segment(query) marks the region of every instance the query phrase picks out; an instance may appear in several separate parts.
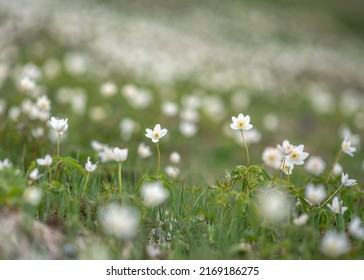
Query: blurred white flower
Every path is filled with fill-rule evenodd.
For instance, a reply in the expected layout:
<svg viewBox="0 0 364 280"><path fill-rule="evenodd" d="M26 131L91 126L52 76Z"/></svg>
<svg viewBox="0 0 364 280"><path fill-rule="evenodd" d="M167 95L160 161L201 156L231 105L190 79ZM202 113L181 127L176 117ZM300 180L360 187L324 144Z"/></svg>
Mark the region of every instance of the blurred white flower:
<svg viewBox="0 0 364 280"><path fill-rule="evenodd" d="M360 226L362 225L361 221L359 217L353 217L349 224L348 229L349 234L356 238L360 240L364 240L364 227Z"/></svg>
<svg viewBox="0 0 364 280"><path fill-rule="evenodd" d="M305 169L309 172L317 176L323 172L326 166L326 164L322 159L321 157L317 156L311 156L307 161L305 165Z"/></svg>
<svg viewBox="0 0 364 280"><path fill-rule="evenodd" d="M282 164L282 160L283 158L281 153L278 148L268 147L263 151L262 158L263 162L268 166L273 168L276 169L280 169L280 168Z"/></svg>
<svg viewBox="0 0 364 280"><path fill-rule="evenodd" d="M17 121L21 113L21 109L18 107L13 106L9 109L8 114L9 118L13 121Z"/></svg>
<svg viewBox="0 0 364 280"><path fill-rule="evenodd" d="M137 149L138 155L142 158L147 158L151 156L152 154L150 146L149 146L142 142L138 146L138 151Z"/></svg>
<svg viewBox="0 0 364 280"><path fill-rule="evenodd" d="M250 98L245 92L239 91L233 94L231 98L231 103L233 107L237 110L243 110L247 108L250 104Z"/></svg>
<svg viewBox="0 0 364 280"><path fill-rule="evenodd" d="M94 151L99 152L100 152L108 148L109 147L105 144L99 142L95 140L92 140L91 142L91 146Z"/></svg>
<svg viewBox="0 0 364 280"><path fill-rule="evenodd" d="M49 121L49 123L51 126L57 133L62 134L66 131L67 131L68 127L68 119L58 119L54 117L52 117Z"/></svg>
<svg viewBox="0 0 364 280"><path fill-rule="evenodd" d="M346 138L350 141L353 146L359 147L361 142L360 137L360 135L354 134L351 131L348 127L343 127L341 133L341 134L344 139Z"/></svg>
<svg viewBox="0 0 364 280"><path fill-rule="evenodd" d="M101 121L105 120L108 115L108 112L106 108L102 106L94 106L92 107L91 107L88 114L91 119L95 121Z"/></svg>
<svg viewBox="0 0 364 280"><path fill-rule="evenodd" d="M161 129L161 128L160 124L156 124L158 125L155 125L154 129L152 130L148 128L146 130L147 133L144 135L148 138L149 138L155 143L159 142L159 140L167 134L168 130L164 128L165 129Z"/></svg>
<svg viewBox="0 0 364 280"><path fill-rule="evenodd" d="M0 170L5 169L3 168L8 168L12 167L12 165L11 161L7 158L3 159L5 160L0 160Z"/></svg>
<svg viewBox="0 0 364 280"><path fill-rule="evenodd" d="M258 206L260 210L262 217L266 220L273 223L280 222L284 220L289 216L290 210L290 203L287 197L287 195L280 191L268 189L263 192L259 198L259 204Z"/></svg>
<svg viewBox="0 0 364 280"><path fill-rule="evenodd" d="M325 189L323 185L318 185L316 186L310 183L306 186L305 195L306 199L313 205L317 205L321 203L325 199L327 195Z"/></svg>
<svg viewBox="0 0 364 280"><path fill-rule="evenodd" d="M114 154L113 150L109 148L105 148L105 149L99 152L100 161L103 162L107 162L113 160L114 160Z"/></svg>
<svg viewBox="0 0 364 280"><path fill-rule="evenodd" d="M306 224L308 220L309 216L307 213L303 213L305 214L302 214L298 217L293 219L293 224L296 226L301 226Z"/></svg>
<svg viewBox="0 0 364 280"><path fill-rule="evenodd" d="M342 143L341 146L342 151L347 154L351 156L353 156L353 152L356 152L356 148L351 146L351 141L349 140L345 137L345 138Z"/></svg>
<svg viewBox="0 0 364 280"><path fill-rule="evenodd" d="M102 84L100 88L100 92L102 96L106 97L110 97L115 95L118 91L117 85L113 82L112 81L108 81L108 82Z"/></svg>
<svg viewBox="0 0 364 280"><path fill-rule="evenodd" d="M238 116L239 117L232 117L232 122L230 125L231 128L235 130L248 130L252 128L254 126L250 124L250 116L248 115L244 116L241 112Z"/></svg>
<svg viewBox="0 0 364 280"><path fill-rule="evenodd" d="M123 118L120 123L119 125L121 136L122 139L126 141L130 140L133 133L138 131L140 126L139 127L139 123L130 118Z"/></svg>
<svg viewBox="0 0 364 280"><path fill-rule="evenodd" d="M33 181L39 180L38 179L42 176L39 174L39 170L38 168L34 168L29 174L29 178Z"/></svg>
<svg viewBox="0 0 364 280"><path fill-rule="evenodd" d="M351 186L357 184L356 180L354 179L350 179L348 178L348 174L344 174L342 171L341 182L343 186Z"/></svg>
<svg viewBox="0 0 364 280"><path fill-rule="evenodd" d="M199 113L196 109L186 108L184 108L180 113L180 118L182 121L194 123L198 122L200 118Z"/></svg>
<svg viewBox="0 0 364 280"><path fill-rule="evenodd" d="M291 143L287 140L284 140L281 147L278 143L277 148L281 151L282 155L286 156L290 154L293 150L294 146L290 144Z"/></svg>
<svg viewBox="0 0 364 280"><path fill-rule="evenodd" d="M265 115L263 119L263 124L265 128L267 131L271 131L273 132L277 130L279 126L279 120L277 116L274 114L270 113L266 115Z"/></svg>
<svg viewBox="0 0 364 280"><path fill-rule="evenodd" d="M172 178L176 178L180 173L180 169L178 167L174 166L166 166L165 169L166 174L170 177Z"/></svg>
<svg viewBox="0 0 364 280"><path fill-rule="evenodd" d="M101 213L101 222L104 229L107 234L112 235L118 238L123 240L132 239L138 233L140 221L140 216L138 212L133 208L122 206L115 204L110 204L103 209Z"/></svg>
<svg viewBox="0 0 364 280"><path fill-rule="evenodd" d="M168 117L176 116L179 110L178 105L176 103L172 102L163 102L161 108L163 114Z"/></svg>
<svg viewBox="0 0 364 280"><path fill-rule="evenodd" d="M98 166L98 163L92 164L90 160L90 156L89 158L88 156L87 161L85 165L85 170L89 173L94 172Z"/></svg>
<svg viewBox="0 0 364 280"><path fill-rule="evenodd" d="M182 121L179 126L179 130L182 135L186 137L192 137L196 134L198 129L196 125L194 123L190 122Z"/></svg>
<svg viewBox="0 0 364 280"><path fill-rule="evenodd" d="M36 101L36 106L37 106L39 110L44 111L49 111L51 108L51 103L47 96L45 95L43 95L39 97Z"/></svg>
<svg viewBox="0 0 364 280"><path fill-rule="evenodd" d="M47 154L45 157L46 158L40 158L36 160L37 164L41 166L43 166L50 167L52 163L52 158L51 156Z"/></svg>
<svg viewBox="0 0 364 280"><path fill-rule="evenodd" d="M157 206L161 204L167 200L169 196L168 192L164 187L162 183L158 181L158 182L145 183L142 185L141 192L141 196L144 204L149 207Z"/></svg>
<svg viewBox="0 0 364 280"><path fill-rule="evenodd" d="M321 243L321 252L327 256L334 258L342 255L347 253L350 249L349 241L344 233L338 233L335 231L327 231L323 237Z"/></svg>
<svg viewBox="0 0 364 280"><path fill-rule="evenodd" d="M177 152L175 151L171 153L169 157L170 161L175 164L179 163L181 159L181 158L180 154Z"/></svg>
<svg viewBox="0 0 364 280"><path fill-rule="evenodd" d="M333 175L337 176L341 175L341 174L343 170L342 166L338 163L335 163L332 169L332 171Z"/></svg>
<svg viewBox="0 0 364 280"><path fill-rule="evenodd" d="M19 86L20 90L25 91L31 91L35 89L36 85L34 81L34 80L27 76L25 77L23 77L19 82Z"/></svg>
<svg viewBox="0 0 364 280"><path fill-rule="evenodd" d="M285 160L282 165L281 168L282 171L287 175L293 174L292 173L294 168L294 164L292 162Z"/></svg>
<svg viewBox="0 0 364 280"><path fill-rule="evenodd" d="M23 194L23 198L25 202L31 205L35 206L39 205L42 199L42 190L38 188L34 187L27 187L24 192Z"/></svg>
<svg viewBox="0 0 364 280"><path fill-rule="evenodd" d="M116 146L113 150L113 160L115 160L117 162L122 162L126 160L128 156L128 150L127 148L121 149L117 147Z"/></svg>
<svg viewBox="0 0 364 280"><path fill-rule="evenodd" d="M332 202L332 204L327 204L327 206L333 213L338 214L344 214L344 213L348 208L346 206L342 206L342 201L339 201L339 198L336 196L335 196Z"/></svg>

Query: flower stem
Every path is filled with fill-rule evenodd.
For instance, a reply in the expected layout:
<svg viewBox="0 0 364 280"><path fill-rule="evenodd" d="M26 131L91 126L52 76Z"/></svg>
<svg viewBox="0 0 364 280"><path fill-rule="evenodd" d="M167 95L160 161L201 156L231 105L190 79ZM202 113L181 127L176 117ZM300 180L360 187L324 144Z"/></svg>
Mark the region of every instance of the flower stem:
<svg viewBox="0 0 364 280"><path fill-rule="evenodd" d="M87 173L86 179L83 189L83 191L81 196L82 198L84 194L88 184L89 178L90 173Z"/></svg>
<svg viewBox="0 0 364 280"><path fill-rule="evenodd" d="M59 157L60 153L60 133L58 133L57 136L57 154Z"/></svg>
<svg viewBox="0 0 364 280"><path fill-rule="evenodd" d="M122 162L119 162L118 174L118 178L119 188L120 193L122 193L122 178L121 174L122 168Z"/></svg>
<svg viewBox="0 0 364 280"><path fill-rule="evenodd" d="M341 185L327 200L322 204L317 208L320 208L329 202L341 189L344 185Z"/></svg>
<svg viewBox="0 0 364 280"><path fill-rule="evenodd" d="M242 137L245 147L247 160L247 166L248 168L250 164L249 163L250 159L249 161L249 154L247 144L242 130L240 130Z"/></svg>
<svg viewBox="0 0 364 280"><path fill-rule="evenodd" d="M329 174L326 180L327 183L330 179L331 178L334 167L339 160L342 153L342 152L341 148L333 164Z"/></svg>
<svg viewBox="0 0 364 280"><path fill-rule="evenodd" d="M159 175L160 171L160 151L158 143L156 143L158 158L158 164L157 171L157 175Z"/></svg>
<svg viewBox="0 0 364 280"><path fill-rule="evenodd" d="M48 169L49 181L50 184L52 180L51 175L51 168L49 165Z"/></svg>
<svg viewBox="0 0 364 280"><path fill-rule="evenodd" d="M284 166L285 166L286 158L284 155L282 163L280 168L281 170L279 178L280 180L282 178Z"/></svg>

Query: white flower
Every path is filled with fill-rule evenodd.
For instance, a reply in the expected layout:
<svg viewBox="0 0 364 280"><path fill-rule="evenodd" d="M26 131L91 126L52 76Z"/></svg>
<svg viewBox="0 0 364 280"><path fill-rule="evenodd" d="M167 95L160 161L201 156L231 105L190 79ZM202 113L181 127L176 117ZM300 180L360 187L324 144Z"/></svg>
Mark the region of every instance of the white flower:
<svg viewBox="0 0 364 280"><path fill-rule="evenodd" d="M31 205L36 206L41 202L42 198L42 190L38 188L34 187L30 187L26 188L23 194L23 197L24 201Z"/></svg>
<svg viewBox="0 0 364 280"><path fill-rule="evenodd" d="M19 88L24 91L29 91L33 90L36 86L35 82L29 77L27 76L23 78L19 81Z"/></svg>
<svg viewBox="0 0 364 280"><path fill-rule="evenodd" d="M39 110L44 111L49 111L51 108L51 103L47 96L46 95L42 95L44 96L39 97L36 102L36 106L37 106Z"/></svg>
<svg viewBox="0 0 364 280"><path fill-rule="evenodd" d="M118 89L115 83L114 83L110 81L101 85L100 90L101 95L105 97L109 97L113 96L117 93Z"/></svg>
<svg viewBox="0 0 364 280"><path fill-rule="evenodd" d="M98 166L98 163L92 164L90 160L90 156L89 158L88 156L87 161L85 165L85 170L90 173L95 171Z"/></svg>
<svg viewBox="0 0 364 280"><path fill-rule="evenodd" d="M305 225L309 217L309 215L305 213L303 214L302 214L298 217L293 219L293 224L296 226L300 226Z"/></svg>
<svg viewBox="0 0 364 280"><path fill-rule="evenodd" d="M145 136L151 139L155 143L159 142L159 140L167 134L168 130L164 128L165 129L161 129L161 128L160 124L156 124L158 125L155 125L154 129L152 130L148 128L146 130L147 134L146 132Z"/></svg>
<svg viewBox="0 0 364 280"><path fill-rule="evenodd" d="M344 254L348 252L350 248L350 246L347 238L345 234L343 233L338 233L334 231L327 231L322 239L321 244L321 252L326 255L332 258L334 258Z"/></svg>
<svg viewBox="0 0 364 280"><path fill-rule="evenodd" d="M5 168L9 168L13 165L12 164L8 158L3 159L5 160L0 160L0 170L4 169Z"/></svg>
<svg viewBox="0 0 364 280"><path fill-rule="evenodd" d="M38 139L44 136L44 129L41 127L37 127L39 128L35 128L31 130L31 132L34 138Z"/></svg>
<svg viewBox="0 0 364 280"><path fill-rule="evenodd" d="M39 176L39 170L40 169L36 168L34 169L30 172L29 177L32 181L38 180L41 176L40 174Z"/></svg>
<svg viewBox="0 0 364 280"><path fill-rule="evenodd" d="M266 130L271 131L273 132L277 130L279 126L279 120L277 116L273 114L269 113L270 114L265 115L263 120L263 124Z"/></svg>
<svg viewBox="0 0 364 280"><path fill-rule="evenodd" d="M341 165L339 163L335 163L332 169L332 173L336 176L338 176L342 173L343 169Z"/></svg>
<svg viewBox="0 0 364 280"><path fill-rule="evenodd" d="M290 162L295 165L302 165L304 164L304 160L310 155L306 152L303 152L304 146L305 145L300 145L298 146L294 146L290 154L286 156L286 162Z"/></svg>
<svg viewBox="0 0 364 280"><path fill-rule="evenodd" d="M176 178L180 173L180 169L178 167L172 166L166 166L165 171L168 176L172 178Z"/></svg>
<svg viewBox="0 0 364 280"><path fill-rule="evenodd" d="M282 147L281 145L277 145L277 147L281 152L284 156L285 156L289 155L292 151L294 146L290 144L288 140L284 140L282 144Z"/></svg>
<svg viewBox="0 0 364 280"><path fill-rule="evenodd" d="M127 207L125 206L123 207L116 204L109 204L101 213L101 219L102 225L106 233L117 237L123 240L129 239L133 238L137 234L139 229L140 217L138 212L133 208Z"/></svg>
<svg viewBox="0 0 364 280"><path fill-rule="evenodd" d="M127 148L121 149L117 147L113 149L113 160L114 160L118 162L122 162L126 160L128 156L128 150Z"/></svg>
<svg viewBox="0 0 364 280"><path fill-rule="evenodd" d="M325 162L323 161L321 157L317 156L311 156L308 160L305 165L305 169L309 172L315 175L317 175L321 174L324 170L326 166Z"/></svg>
<svg viewBox="0 0 364 280"><path fill-rule="evenodd" d="M335 196L333 200L331 205L329 204L327 204L327 206L333 213L338 214L344 214L344 213L348 208L344 206L342 206L342 201L339 202L339 200L337 196Z"/></svg>
<svg viewBox="0 0 364 280"><path fill-rule="evenodd" d="M347 154L351 156L353 156L353 152L356 152L356 148L351 146L351 142L346 136L341 145L341 147L342 151Z"/></svg>
<svg viewBox="0 0 364 280"><path fill-rule="evenodd" d="M47 167L51 166L52 162L52 160L51 156L47 154L45 157L46 158L40 158L36 160L37 164L41 166L45 166Z"/></svg>
<svg viewBox="0 0 364 280"><path fill-rule="evenodd" d="M180 162L181 157L179 153L175 151L176 152L173 152L171 153L169 158L172 163L176 164Z"/></svg>
<svg viewBox="0 0 364 280"><path fill-rule="evenodd" d="M323 185L319 185L315 186L313 184L309 184L306 186L305 195L306 198L311 204L316 205L320 204L325 199L327 194Z"/></svg>
<svg viewBox="0 0 364 280"><path fill-rule="evenodd" d="M267 147L263 152L262 157L263 162L268 166L279 170L282 164L282 155L278 148Z"/></svg>
<svg viewBox="0 0 364 280"><path fill-rule="evenodd" d="M290 202L286 194L280 191L268 189L262 192L261 196L259 198L259 208L261 212L262 217L266 220L274 223L283 221L287 218L290 213Z"/></svg>
<svg viewBox="0 0 364 280"><path fill-rule="evenodd" d="M99 155L101 162L106 162L111 160L115 160L114 153L112 149L108 148L104 149L104 150L99 152Z"/></svg>
<svg viewBox="0 0 364 280"><path fill-rule="evenodd" d="M108 146L99 142L95 140L92 140L91 143L91 147L92 147L94 151L99 152L101 152L108 148Z"/></svg>
<svg viewBox="0 0 364 280"><path fill-rule="evenodd" d="M147 158L151 156L152 154L150 147L151 146L149 146L144 143L140 143L137 150L138 155L142 158Z"/></svg>
<svg viewBox="0 0 364 280"><path fill-rule="evenodd" d="M186 137L190 137L194 136L197 132L198 128L197 128L196 124L192 123L193 122L182 121L179 126L179 130L182 135Z"/></svg>
<svg viewBox="0 0 364 280"><path fill-rule="evenodd" d="M354 217L351 221L348 227L348 230L349 234L356 238L360 240L364 240L364 227L361 227L361 221L359 217Z"/></svg>
<svg viewBox="0 0 364 280"><path fill-rule="evenodd" d="M179 109L176 103L170 102L164 102L162 105L161 109L163 114L168 117L176 116L178 112Z"/></svg>
<svg viewBox="0 0 364 280"><path fill-rule="evenodd" d="M285 159L284 164L281 168L282 171L287 175L293 174L292 173L292 172L294 168L294 164L291 162L286 160Z"/></svg>
<svg viewBox="0 0 364 280"><path fill-rule="evenodd" d="M356 180L354 179L350 179L348 178L348 174L344 174L342 171L341 182L343 186L351 186L357 184Z"/></svg>
<svg viewBox="0 0 364 280"><path fill-rule="evenodd" d="M49 123L51 126L57 133L62 134L67 131L68 127L68 119L57 119L54 117L52 117L50 121L49 119Z"/></svg>
<svg viewBox="0 0 364 280"><path fill-rule="evenodd" d="M147 183L143 184L142 188L141 189L141 196L145 205L149 207L157 206L161 204L167 200L169 195L168 191L164 188L162 183L158 181L158 182Z"/></svg>
<svg viewBox="0 0 364 280"><path fill-rule="evenodd" d="M231 128L235 130L248 130L252 128L254 126L250 124L250 116L248 115L244 117L245 116L241 113L240 113L237 118L233 116L232 118L232 122L230 125Z"/></svg>

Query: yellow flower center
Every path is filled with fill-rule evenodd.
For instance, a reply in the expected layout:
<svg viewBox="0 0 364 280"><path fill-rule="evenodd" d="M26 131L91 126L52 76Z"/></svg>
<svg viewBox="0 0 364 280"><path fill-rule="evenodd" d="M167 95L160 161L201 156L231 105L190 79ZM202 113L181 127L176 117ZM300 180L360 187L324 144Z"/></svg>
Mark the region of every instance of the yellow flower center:
<svg viewBox="0 0 364 280"><path fill-rule="evenodd" d="M291 157L293 159L297 159L298 157L298 153L296 152L292 152Z"/></svg>
<svg viewBox="0 0 364 280"><path fill-rule="evenodd" d="M245 121L239 121L237 125L239 125L237 126L241 128L245 126Z"/></svg>
<svg viewBox="0 0 364 280"><path fill-rule="evenodd" d="M154 132L154 136L155 138L159 138L159 133L158 132Z"/></svg>

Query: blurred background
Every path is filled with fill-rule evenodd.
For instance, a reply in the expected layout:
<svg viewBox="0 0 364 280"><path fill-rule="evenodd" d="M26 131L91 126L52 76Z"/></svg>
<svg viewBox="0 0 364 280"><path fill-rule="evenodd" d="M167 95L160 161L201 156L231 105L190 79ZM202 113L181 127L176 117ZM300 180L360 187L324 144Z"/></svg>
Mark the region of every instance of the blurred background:
<svg viewBox="0 0 364 280"><path fill-rule="evenodd" d="M142 1L72 1L26 0L8 1L0 0L0 98L4 105L2 115L10 116L13 108L25 100L17 84L25 73L36 81L38 92L36 96L46 94L52 102L52 115L69 118L70 128L65 150L87 154L92 139L116 146L127 146L134 150L141 141L147 142L144 136L145 127L152 128L158 122L171 131L163 149L166 155L176 149L181 153L186 167L193 173L212 180L243 161L241 142L229 129L230 117L239 113L249 114L256 130L248 137L254 162L261 162L261 154L266 146L275 146L286 138L296 145L304 143L309 154L322 156L328 164L333 161L344 135L349 136L359 149L364 127L364 2L359 0L338 1L332 0L281 0L275 1L261 0L191 1L164 0ZM16 145L28 141L16 134L2 133L3 155L16 150ZM363 158L360 152L352 159L345 158L346 167L362 178ZM42 155L51 148L45 144L36 148L32 157Z"/></svg>

